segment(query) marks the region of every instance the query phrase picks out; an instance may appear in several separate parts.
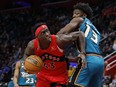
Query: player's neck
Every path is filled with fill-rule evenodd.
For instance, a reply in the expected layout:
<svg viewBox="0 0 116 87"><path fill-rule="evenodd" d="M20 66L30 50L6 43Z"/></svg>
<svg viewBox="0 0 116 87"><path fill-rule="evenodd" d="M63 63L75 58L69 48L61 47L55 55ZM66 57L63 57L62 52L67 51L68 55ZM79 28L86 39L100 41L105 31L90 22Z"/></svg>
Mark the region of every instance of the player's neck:
<svg viewBox="0 0 116 87"><path fill-rule="evenodd" d="M48 49L49 45L50 45L51 41L39 41L39 47L43 50Z"/></svg>

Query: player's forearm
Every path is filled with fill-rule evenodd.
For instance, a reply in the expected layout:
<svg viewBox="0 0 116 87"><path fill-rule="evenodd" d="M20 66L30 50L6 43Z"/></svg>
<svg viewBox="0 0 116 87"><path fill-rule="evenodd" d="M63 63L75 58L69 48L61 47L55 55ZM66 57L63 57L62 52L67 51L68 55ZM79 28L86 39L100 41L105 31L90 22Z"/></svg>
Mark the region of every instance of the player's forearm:
<svg viewBox="0 0 116 87"><path fill-rule="evenodd" d="M18 77L15 76L13 79L14 86L17 85L18 85Z"/></svg>
<svg viewBox="0 0 116 87"><path fill-rule="evenodd" d="M73 26L70 24L72 23L68 24L64 27L60 29L61 30L57 32L57 35L62 34L68 34L72 32L75 28L75 26Z"/></svg>
<svg viewBox="0 0 116 87"><path fill-rule="evenodd" d="M72 36L72 41L76 41L79 42L79 46L77 43L78 48L81 53L85 53L85 37L83 32L79 31L70 33Z"/></svg>
<svg viewBox="0 0 116 87"><path fill-rule="evenodd" d="M72 40L79 42L79 44L77 44L78 48L78 49L81 53L85 53L85 37L83 32L79 31L75 32L72 32L71 34L73 38Z"/></svg>
<svg viewBox="0 0 116 87"><path fill-rule="evenodd" d="M80 34L78 39L79 43L79 47L80 49L79 50L80 52L85 54L86 53L85 50L85 38L84 33L80 32L82 33Z"/></svg>
<svg viewBox="0 0 116 87"><path fill-rule="evenodd" d="M24 52L23 59L25 60L28 56L28 54L27 56Z"/></svg>

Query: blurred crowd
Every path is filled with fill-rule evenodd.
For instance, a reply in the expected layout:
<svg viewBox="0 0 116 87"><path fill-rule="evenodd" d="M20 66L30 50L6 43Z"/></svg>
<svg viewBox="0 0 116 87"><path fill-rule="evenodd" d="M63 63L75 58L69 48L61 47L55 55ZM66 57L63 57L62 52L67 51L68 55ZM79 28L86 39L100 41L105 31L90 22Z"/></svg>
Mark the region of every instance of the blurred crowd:
<svg viewBox="0 0 116 87"><path fill-rule="evenodd" d="M48 9L36 10L23 9L19 11L12 11L0 12L0 60L1 58L0 65L0 82L7 82L11 80L8 78L11 78L13 74L12 69L12 64L13 64L19 59L17 58L22 58L24 51L25 48L27 44L27 42L34 38L34 31L32 27L35 24L39 22L46 22L52 34L56 34L56 32L60 30L63 26L69 22L72 16L71 11L72 10L66 9L61 8L59 9ZM101 42L100 46L102 51L102 54L104 57L116 50L116 16L114 15L107 15L103 17L100 17L103 15L99 14L97 19L94 15L94 23L102 35ZM71 48L69 51L70 46L66 46L66 56L73 56L73 57L78 55L78 53L75 53L75 47L73 43L71 44ZM109 82L113 84L113 82L116 84L116 76L114 80ZM105 82L106 78L110 78L108 77L104 77L104 82ZM106 83L104 83L104 84L108 84ZM108 85L107 87L109 87Z"/></svg>
<svg viewBox="0 0 116 87"><path fill-rule="evenodd" d="M116 87L116 73L113 79L111 75L107 76L104 76L103 79L103 87Z"/></svg>

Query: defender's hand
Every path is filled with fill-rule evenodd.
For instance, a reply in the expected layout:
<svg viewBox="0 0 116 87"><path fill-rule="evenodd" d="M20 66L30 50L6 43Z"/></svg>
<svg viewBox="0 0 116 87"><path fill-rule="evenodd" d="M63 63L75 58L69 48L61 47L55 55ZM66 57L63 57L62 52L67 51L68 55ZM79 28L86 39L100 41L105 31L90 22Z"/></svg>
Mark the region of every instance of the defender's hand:
<svg viewBox="0 0 116 87"><path fill-rule="evenodd" d="M14 87L19 87L19 85L17 84L15 84Z"/></svg>
<svg viewBox="0 0 116 87"><path fill-rule="evenodd" d="M87 62L86 61L85 54L80 53L78 56L78 58L81 58L82 60L82 64L83 68L86 67L87 67Z"/></svg>

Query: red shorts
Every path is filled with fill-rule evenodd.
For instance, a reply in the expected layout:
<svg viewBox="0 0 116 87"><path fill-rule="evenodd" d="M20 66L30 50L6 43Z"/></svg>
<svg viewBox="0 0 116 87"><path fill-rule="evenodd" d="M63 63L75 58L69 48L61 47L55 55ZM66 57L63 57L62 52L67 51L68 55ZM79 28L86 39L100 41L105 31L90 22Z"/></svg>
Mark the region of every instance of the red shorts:
<svg viewBox="0 0 116 87"><path fill-rule="evenodd" d="M50 87L51 83L63 84L67 84L68 80L68 74L66 73L61 74L56 76L52 76L48 75L50 76L44 74L43 72L43 74L39 74L37 78L36 87ZM60 87L62 86L58 86L56 87Z"/></svg>

